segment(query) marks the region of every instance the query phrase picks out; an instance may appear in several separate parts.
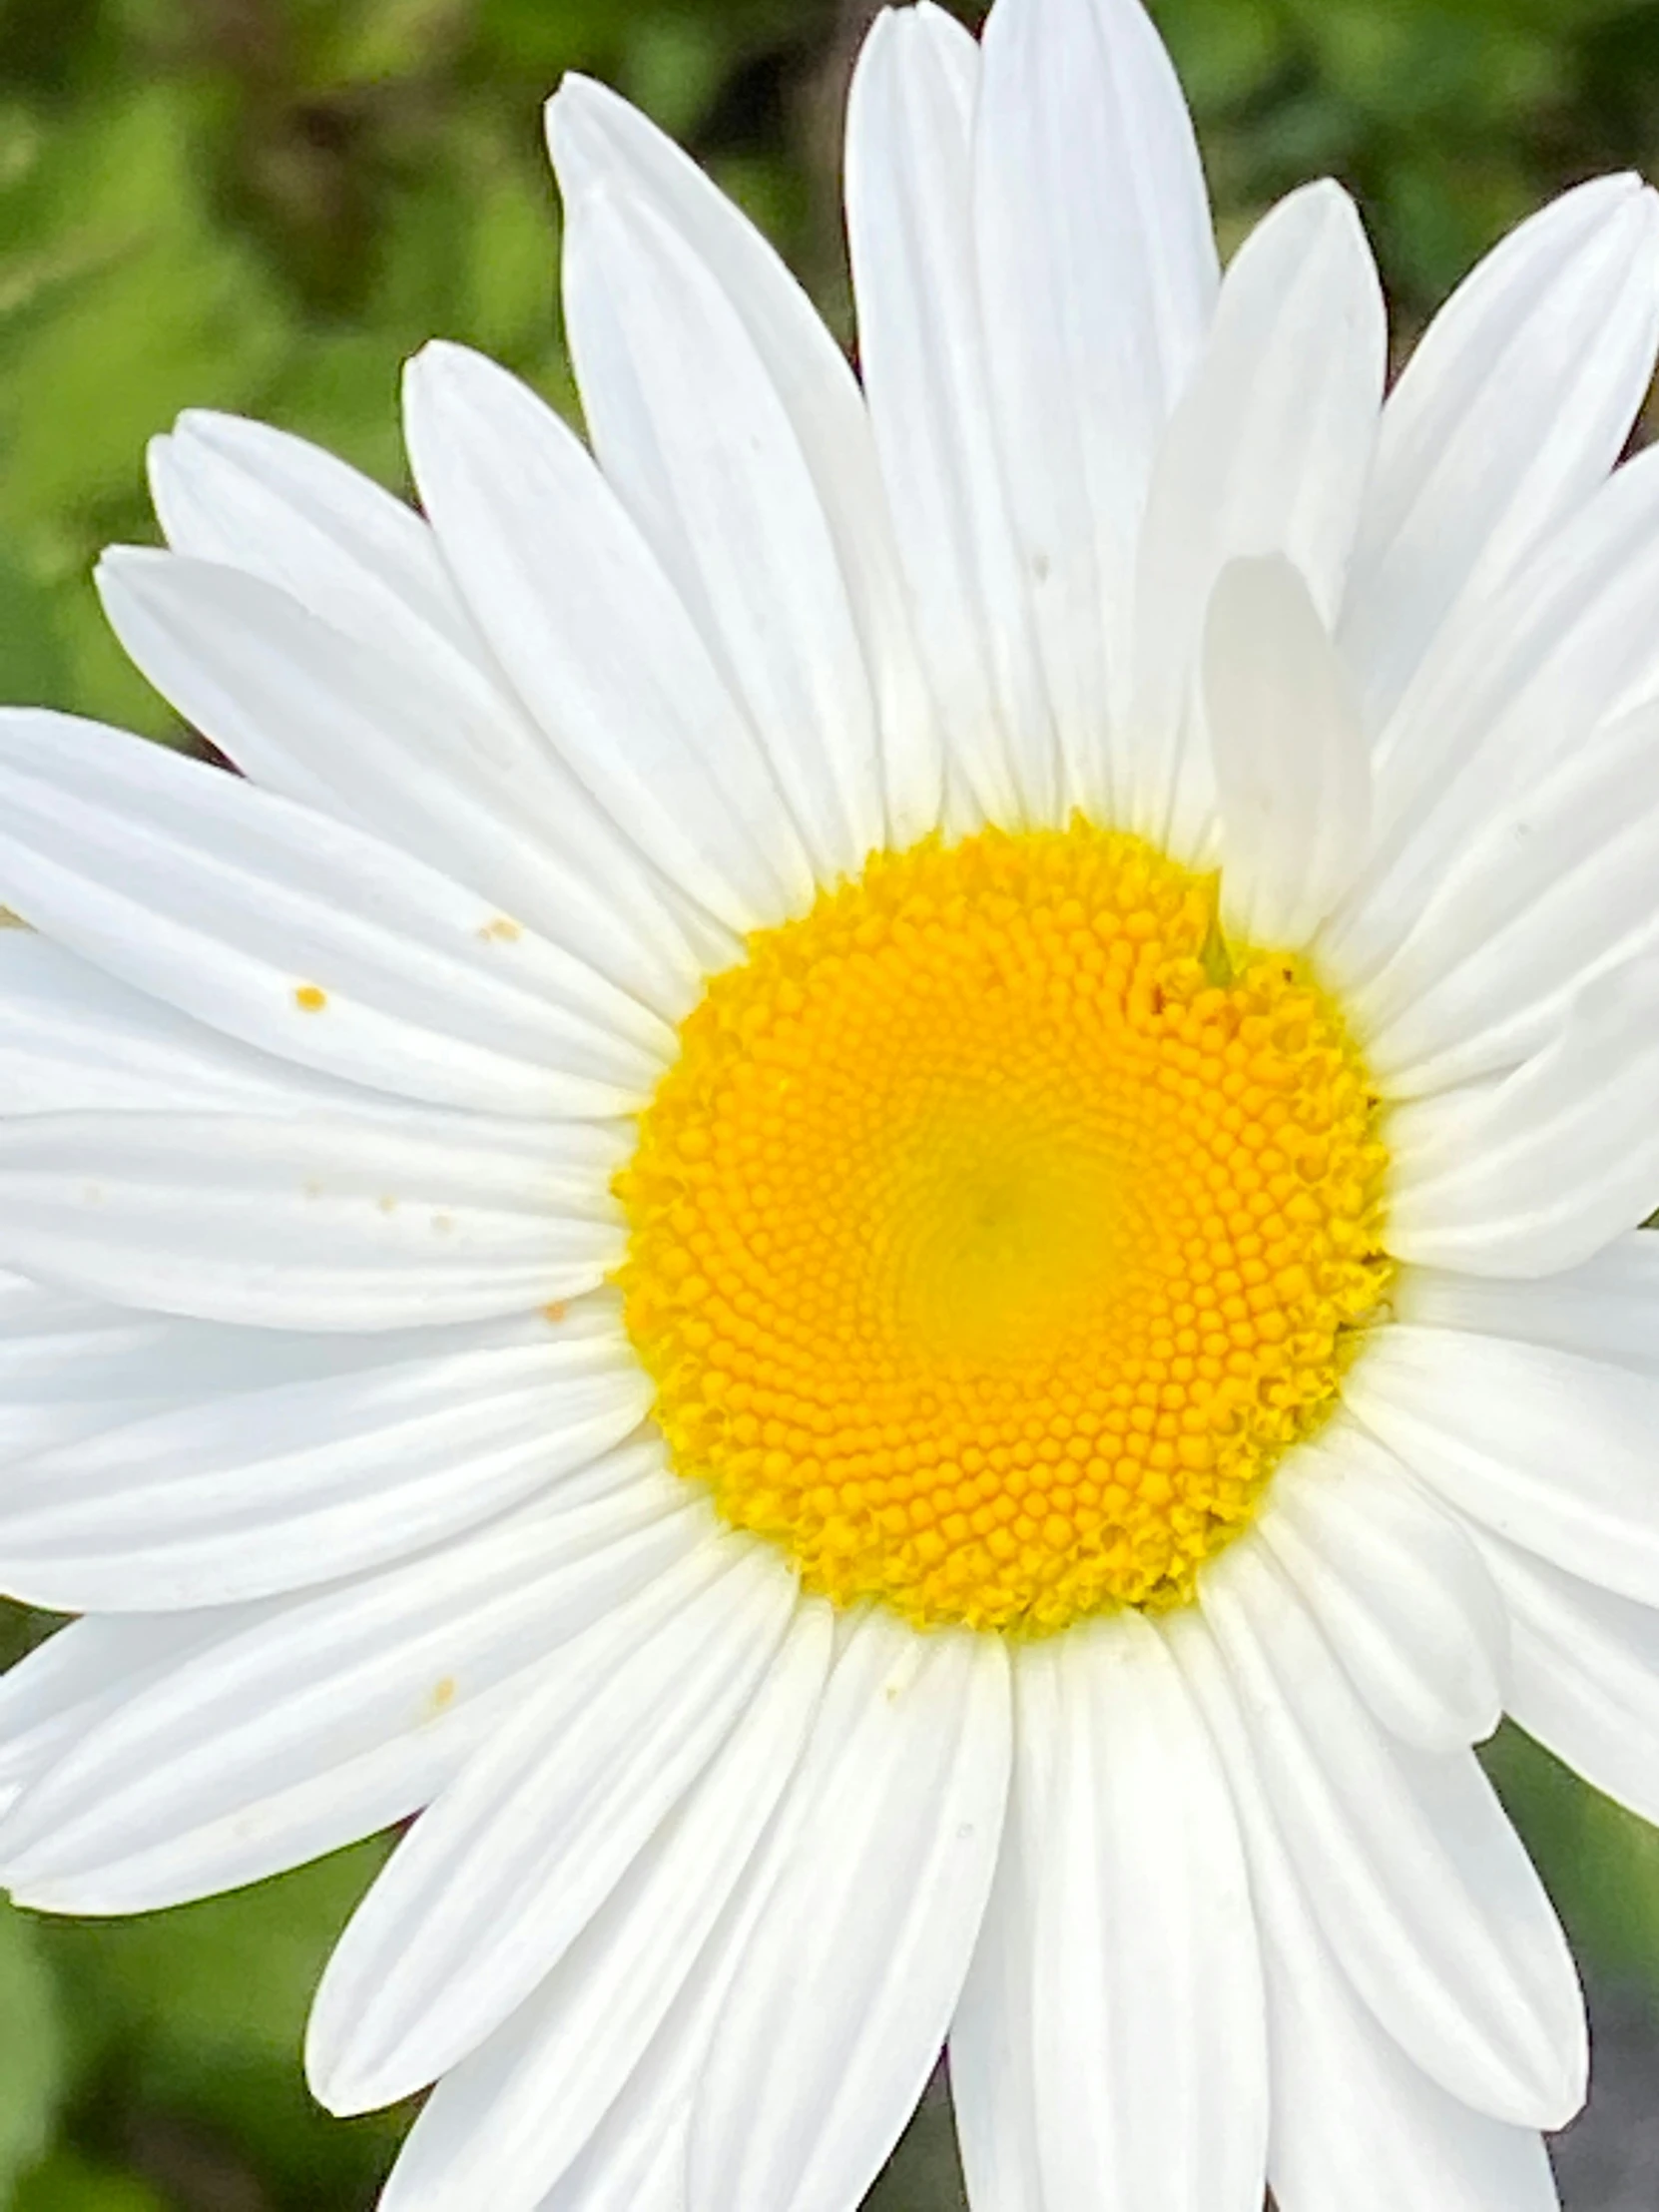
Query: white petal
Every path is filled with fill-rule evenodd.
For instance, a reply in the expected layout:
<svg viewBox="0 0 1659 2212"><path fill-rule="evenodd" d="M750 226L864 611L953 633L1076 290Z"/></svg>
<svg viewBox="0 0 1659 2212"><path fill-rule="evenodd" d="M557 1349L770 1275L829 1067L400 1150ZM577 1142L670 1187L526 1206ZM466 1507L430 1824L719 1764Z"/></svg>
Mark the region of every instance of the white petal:
<svg viewBox="0 0 1659 2212"><path fill-rule="evenodd" d="M353 1916L327 1965L314 2002L307 2037L307 2073L318 2100L338 2114L378 2108L424 2087L483 2043L558 1962L726 1739L779 1646L796 1601L795 1584L775 1554L743 1537L717 1538L567 1649L549 1679L416 1823Z"/></svg>
<svg viewBox="0 0 1659 2212"><path fill-rule="evenodd" d="M720 2032L733 1980L749 1955L754 1930L770 1911L774 1890L817 1836L825 1816L825 1793L839 1787L841 1747L866 1724L870 1664L883 1648L871 1640L884 1628L889 1639L898 1632L895 1624L853 1615L837 1639L838 1694L830 1694L815 1718L808 1753L749 1871L648 2051L586 2148L545 2200L540 2212L687 2212L687 2164L693 2108L711 2048ZM884 1895L878 1876L872 1896ZM816 1912L803 1926L817 1927Z"/></svg>
<svg viewBox="0 0 1659 2212"><path fill-rule="evenodd" d="M1219 280L1215 239L1192 125L1168 55L1139 0L999 0L986 24L973 191L986 348L999 443L1074 803L1100 813L1112 797L1111 726L1124 708L1135 552L1155 450L1208 332Z"/></svg>
<svg viewBox="0 0 1659 2212"><path fill-rule="evenodd" d="M1058 1722L1044 1856L1035 1881L1034 2073L1045 2207L1067 2212L1120 2203L1143 2212L1260 2212L1267 2150L1268 2082L1262 1983L1246 1871L1231 1802L1208 1735L1168 1650L1145 1620L1131 1613L1019 1653L1018 1664L1050 1673Z"/></svg>
<svg viewBox="0 0 1659 2212"><path fill-rule="evenodd" d="M381 2200L382 2212L466 2212L483 2200L497 2212L533 2212L575 2158L628 2081L686 1982L733 1891L743 1883L751 1857L798 1760L824 1687L831 1652L832 1616L825 1604L802 1605L753 1700L705 1771L538 1990L488 2042L439 2083L408 2138Z"/></svg>
<svg viewBox="0 0 1659 2212"><path fill-rule="evenodd" d="M121 1419L138 1416L167 1401L176 1382L172 1340L177 1331L197 1335L196 1325L175 1323L117 1307L70 1297L18 1276L0 1273L0 1463L88 1435ZM245 1338L249 1333L206 1331L200 1333L220 1344L226 1337ZM290 1339L263 1336L257 1341L285 1345Z"/></svg>
<svg viewBox="0 0 1659 2212"><path fill-rule="evenodd" d="M669 138L606 87L571 75L547 109L550 146L567 193L613 179L668 223L724 289L786 410L838 556L879 709L888 837L900 849L938 825L942 765L938 737L923 685L863 397L848 363L805 292L771 245Z"/></svg>
<svg viewBox="0 0 1659 2212"><path fill-rule="evenodd" d="M767 755L822 881L853 873L885 836L877 708L837 548L805 451L739 307L664 216L608 182L567 194L564 257L565 311L571 346L596 455L693 616Z"/></svg>
<svg viewBox="0 0 1659 2212"><path fill-rule="evenodd" d="M845 2212L874 2178L911 2112L941 2047L985 1906L1002 1828L1009 1773L1009 1697L1006 1656L997 1639L963 1634L924 1635L875 1610L859 1618L842 1648L812 1740L786 1802L766 1889L697 2093L690 2145L688 2212L728 2212L736 2205L766 2206L769 2212Z"/></svg>
<svg viewBox="0 0 1659 2212"><path fill-rule="evenodd" d="M1487 823L1494 803L1524 792L1605 720L1652 697L1659 686L1659 648L1648 616L1659 589L1659 454L1647 453L1624 465L1489 598L1447 625L1377 745L1378 845L1367 870L1322 940L1322 962L1345 993L1364 983L1402 940L1439 883Z"/></svg>
<svg viewBox="0 0 1659 2212"><path fill-rule="evenodd" d="M550 830L533 774L492 759L467 718L477 712L432 682L424 668L347 636L292 597L237 569L144 549L117 548L106 553L97 574L106 612L127 652L156 686L254 782L360 826L494 901L499 917L485 943L508 946L528 926L672 1018L684 1013L698 994L699 965L662 898L608 851L604 876L596 875L593 847L572 850L568 821ZM569 815L570 793L557 789L560 814Z"/></svg>
<svg viewBox="0 0 1659 2212"><path fill-rule="evenodd" d="M625 830L612 822L562 762L509 688L453 582L429 525L404 503L323 451L266 425L232 416L188 409L171 436L152 441L150 475L169 544L190 557L236 568L282 591L323 622L402 670L428 703L423 729L436 717L448 727L448 750L470 764L473 774L510 778L517 818L558 860L560 873L581 878L606 901L617 924L648 945L663 937L665 907L677 916L663 956L678 959L685 934L734 956L735 946L652 870ZM395 786L365 781L351 764L335 759L333 772L372 804L363 817L375 828L377 810L399 798Z"/></svg>
<svg viewBox="0 0 1659 2212"><path fill-rule="evenodd" d="M169 545L196 559L235 566L285 592L349 636L389 650L446 690L499 693L487 672L487 655L456 594L429 526L410 506L321 448L259 421L193 408L181 415L172 435L153 439L149 456L152 494Z"/></svg>
<svg viewBox="0 0 1659 2212"><path fill-rule="evenodd" d="M1259 1523L1260 1534L1292 1580L1377 1719L1400 1740L1429 1751L1454 1751L1492 1735L1501 1718L1509 1657L1506 1614L1476 1550L1457 1519L1440 1508L1373 1438L1346 1420L1296 1452L1278 1474Z"/></svg>
<svg viewBox="0 0 1659 2212"><path fill-rule="evenodd" d="M1600 179L1566 194L1514 231L1484 260L1432 322L1389 396L1342 627L1342 644L1363 681L1371 727L1382 729L1439 632L1463 610L1487 596L1604 478L1618 459L1651 379L1659 332L1659 202L1629 176Z"/></svg>
<svg viewBox="0 0 1659 2212"><path fill-rule="evenodd" d="M54 1335L61 1329L75 1329L117 1321L119 1310L92 1305L47 1288L21 1275L0 1272L0 1379L10 1380L9 1357L14 1337L27 1341L41 1331Z"/></svg>
<svg viewBox="0 0 1659 2212"><path fill-rule="evenodd" d="M1427 1093L1511 1067L1549 1041L1583 983L1640 950L1657 932L1652 886L1659 867L1659 708L1648 706L1595 732L1541 780L1494 808L1430 896L1402 943L1375 977L1347 1001L1365 1038L1368 1063L1391 1098Z"/></svg>
<svg viewBox="0 0 1659 2212"><path fill-rule="evenodd" d="M846 212L858 316L859 356L879 458L952 774L981 813L1006 826L1061 820L1065 802L1023 557L1005 493L986 369L972 223L971 141L980 57L969 35L936 5L883 12L869 33L854 74L847 113Z"/></svg>
<svg viewBox="0 0 1659 2212"><path fill-rule="evenodd" d="M1274 1819L1232 1685L1202 1617L1191 1610L1171 1617L1164 1628L1205 1713L1229 1776L1249 1858L1253 1897L1261 1926L1274 2089L1270 2178L1280 2212L1399 2212L1404 2205L1444 2212L1557 2212L1548 2160L1538 2135L1488 2119L1453 2099L1417 2069L1366 2011L1323 1937Z"/></svg>
<svg viewBox="0 0 1659 2212"><path fill-rule="evenodd" d="M1327 1940L1381 2023L1440 2085L1493 2118L1528 2126L1562 2126L1583 2101L1587 2051L1581 1996L1564 1937L1529 1863L1471 1752L1434 1758L1388 1743L1373 1721L1320 1631L1262 1544L1235 1545L1209 1571L1201 1592L1204 1614L1225 1656L1285 1842Z"/></svg>
<svg viewBox="0 0 1659 2212"><path fill-rule="evenodd" d="M156 1618L108 1616L71 1622L54 1633L0 1676L0 1790L34 1781L66 1754L73 1744L138 1693L224 1634L225 1618L206 1613Z"/></svg>
<svg viewBox="0 0 1659 2212"><path fill-rule="evenodd" d="M342 1376L284 1382L150 1415L12 1465L0 1498L0 1588L30 1604L65 1611L132 1608L150 1611L238 1602L331 1579L422 1548L502 1511L619 1443L648 1413L653 1389L612 1316L599 1328L574 1332L541 1318L477 1333L453 1349L443 1332L413 1361L387 1353L383 1364Z"/></svg>
<svg viewBox="0 0 1659 2212"><path fill-rule="evenodd" d="M687 2212L687 2163L694 2096L722 2016L725 1999L762 1910L771 1877L792 1833L786 1813L772 1824L701 1954L644 2055L585 2146L538 2207L538 2212Z"/></svg>
<svg viewBox="0 0 1659 2212"><path fill-rule="evenodd" d="M1134 736L1140 750L1133 818L1151 834L1189 847L1203 832L1213 795L1190 727L1204 622L1218 574L1232 559L1281 552L1301 571L1323 621L1331 623L1339 606L1377 433L1386 347L1385 317L1376 269L1353 203L1336 185L1321 183L1294 194L1260 225L1226 272L1210 344L1168 430L1153 476L1139 560L1135 613Z"/></svg>
<svg viewBox="0 0 1659 2212"><path fill-rule="evenodd" d="M640 1454L640 1479L582 1503L582 1487L433 1555L307 1598L226 1611L221 1635L88 1731L0 1823L0 1876L17 1897L44 1911L103 1914L147 1911L243 1885L376 1831L426 1805L492 1731L519 1709L561 1646L705 1541L709 1522L647 1452Z"/></svg>
<svg viewBox="0 0 1659 2212"><path fill-rule="evenodd" d="M1396 1277L1391 1300L1398 1320L1549 1347L1659 1377L1659 1236L1637 1231L1618 1239L1574 1271L1536 1281L1489 1279L1430 1269L1405 1268Z"/></svg>
<svg viewBox="0 0 1659 2212"><path fill-rule="evenodd" d="M685 2212L685 2162L689 2120L683 2101L670 2106L653 2076L653 2099L635 2099L631 2085L588 2151L544 2199L537 2212Z"/></svg>
<svg viewBox="0 0 1659 2212"><path fill-rule="evenodd" d="M1386 1137L1392 1162L1386 1233L1390 1253L1409 1262L1481 1275L1543 1276L1577 1267L1647 1214L1659 1192L1659 1123L1652 1106L1659 1089L1659 958L1650 952L1597 977L1580 991L1554 1042L1497 1085L1456 1090L1400 1107L1389 1116Z"/></svg>
<svg viewBox="0 0 1659 2212"><path fill-rule="evenodd" d="M414 1099L529 1115L624 1112L648 1096L673 1047L669 1026L576 959L522 930L504 940L496 908L415 860L342 825L157 746L61 716L24 710L0 713L0 893L21 916L112 973L231 1034L297 1062Z"/></svg>
<svg viewBox="0 0 1659 2212"><path fill-rule="evenodd" d="M688 2212L687 2166L693 2114L711 2049L722 2034L732 1982L751 1959L753 1934L771 1913L778 1883L788 1880L804 1850L811 1859L827 1813L826 1793L841 1791L845 1745L867 1735L871 1664L899 1636L915 1641L892 1620L853 1615L839 1634L834 1684L814 1720L810 1744L784 1803L706 1948L643 2059L590 2142L541 2206L540 2212ZM887 1901L880 1873L872 1873L871 1897ZM801 1926L814 1930L821 1924L816 1906ZM834 2202L841 2208L857 2195L856 2186Z"/></svg>
<svg viewBox="0 0 1659 2212"><path fill-rule="evenodd" d="M994 1879L962 1993L951 2022L948 2053L952 2099L967 2193L974 2212L1060 2212L1047 2197L1033 2031L1037 1961L1034 1928L1040 1890L1053 1863L1056 1841L1049 1817L1055 1793L1061 1733L1056 1672L1048 1666L1029 1665L1023 1652L1014 1661L1014 1730L1009 1802Z"/></svg>
<svg viewBox="0 0 1659 2212"><path fill-rule="evenodd" d="M1223 922L1236 942L1294 948L1307 942L1363 864L1370 832L1371 773L1369 750L1349 679L1301 574L1284 556L1230 562L1218 578L1207 617L1203 648L1204 699L1221 821Z"/></svg>
<svg viewBox="0 0 1659 2212"><path fill-rule="evenodd" d="M741 710L723 684L681 601L629 516L574 433L528 388L478 354L431 344L410 363L405 378L405 428L413 470L449 564L507 673L572 771L670 878L740 932L779 919L811 902L812 874L784 801Z"/></svg>
<svg viewBox="0 0 1659 2212"><path fill-rule="evenodd" d="M0 928L0 1113L15 1115L87 1110L316 1112L320 1104L367 1101L371 1096L260 1052L117 980L52 940L27 929Z"/></svg>
<svg viewBox="0 0 1659 2212"><path fill-rule="evenodd" d="M1482 1536L1482 1548L1511 1615L1515 1665L1508 1705L1517 1723L1604 1794L1651 1822L1659 1819L1659 1611L1600 1589L1494 1537Z"/></svg>
<svg viewBox="0 0 1659 2212"><path fill-rule="evenodd" d="M223 1393L266 1389L430 1358L436 1348L450 1351L545 1336L549 1316L528 1315L463 1331L410 1330L345 1336L213 1325L67 1296L18 1277L0 1276L0 1405L72 1398L98 1416L97 1426L113 1426L121 1407L136 1403L146 1410L188 1405ZM569 1306L560 1332L572 1339L614 1329L614 1300L603 1294Z"/></svg>
<svg viewBox="0 0 1659 2212"><path fill-rule="evenodd" d="M1659 1429L1659 1379L1551 1349L1439 1329L1402 1325L1383 1331L1351 1374L1344 1390L1355 1413L1418 1475L1461 1512L1545 1558L1630 1597L1659 1603L1659 1463L1653 1444Z"/></svg>
<svg viewBox="0 0 1659 2212"><path fill-rule="evenodd" d="M409 1110L384 1120L141 1114L49 1114L0 1124L0 1261L70 1290L164 1312L267 1328L357 1332L512 1314L595 1288L621 1260L627 1239L608 1183L629 1147L625 1129L588 1124L501 1122Z"/></svg>

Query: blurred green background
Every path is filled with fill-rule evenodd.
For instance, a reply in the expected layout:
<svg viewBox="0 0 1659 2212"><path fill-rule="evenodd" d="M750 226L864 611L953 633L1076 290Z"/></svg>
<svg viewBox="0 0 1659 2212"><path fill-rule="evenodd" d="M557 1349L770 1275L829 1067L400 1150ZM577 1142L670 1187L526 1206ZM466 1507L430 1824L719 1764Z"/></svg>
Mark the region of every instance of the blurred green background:
<svg viewBox="0 0 1659 2212"><path fill-rule="evenodd" d="M103 543L153 535L142 488L142 446L186 404L247 410L319 438L393 484L402 480L394 401L400 360L432 333L481 344L569 403L555 301L556 209L539 148L539 101L569 67L602 74L688 142L786 250L843 331L848 321L836 207L838 114L847 70L869 6L832 0L0 0L0 699L37 700L178 737L103 631L87 572ZM370 2204L402 2119L335 2125L307 2108L296 2061L307 1990L376 1854L367 1847L255 1892L138 1924L66 1927L0 1913L0 2205L31 2212L335 2212ZM1562 185L1612 165L1659 171L1659 4L1654 0L1153 0L1191 91L1229 242L1277 193L1314 172L1334 171L1360 193L1378 242L1403 340L1499 232ZM1599 1987L1624 1989L1624 2021L1659 2016L1659 1841L1508 1739L1492 1754ZM875 2193L883 2212L938 2212L959 2202L935 2105ZM1659 2168L1634 2194L1596 2196L1594 2205L1659 2206ZM1638 2101L1659 2112L1659 2037ZM16 1651L40 1625L4 1623Z"/></svg>

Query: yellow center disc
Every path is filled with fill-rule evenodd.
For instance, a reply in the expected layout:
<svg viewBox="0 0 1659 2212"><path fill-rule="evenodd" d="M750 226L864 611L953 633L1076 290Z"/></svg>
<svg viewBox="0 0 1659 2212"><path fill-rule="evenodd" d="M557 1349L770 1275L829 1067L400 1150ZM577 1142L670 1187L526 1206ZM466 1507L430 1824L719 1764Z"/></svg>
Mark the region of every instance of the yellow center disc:
<svg viewBox="0 0 1659 2212"><path fill-rule="evenodd" d="M823 895L809 916L754 936L745 963L713 980L642 1123L636 1157L618 1182L632 1232L622 1279L628 1332L657 1388L656 1413L680 1473L708 1484L727 1520L781 1545L812 1587L842 1603L881 1598L916 1622L1044 1634L1105 1608L1179 1603L1202 1564L1250 1521L1276 1461L1329 1415L1360 1326L1384 1296L1377 1099L1337 1011L1291 956L1229 956L1216 924L1215 885L1134 838L1078 823L1065 832L985 833L872 859L861 878Z"/></svg>

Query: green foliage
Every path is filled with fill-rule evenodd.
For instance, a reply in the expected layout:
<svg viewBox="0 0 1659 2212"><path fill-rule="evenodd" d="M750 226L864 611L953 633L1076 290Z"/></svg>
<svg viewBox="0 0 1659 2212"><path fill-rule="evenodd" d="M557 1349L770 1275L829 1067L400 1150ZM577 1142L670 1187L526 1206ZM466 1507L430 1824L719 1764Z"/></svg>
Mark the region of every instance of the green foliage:
<svg viewBox="0 0 1659 2212"><path fill-rule="evenodd" d="M88 578L102 544L154 535L143 489L143 446L186 405L228 407L277 419L400 483L395 401L401 360L433 333L481 344L571 404L556 308L557 211L540 150L539 102L568 68L604 76L682 136L777 240L845 330L834 120L860 16L855 0L0 0L0 692L182 737L107 637ZM310 2110L298 2074L304 2003L327 1947L374 1862L366 1849L234 1898L143 1923L68 1928L0 1912L0 2203L22 2212L345 2212L368 2203L401 2121L337 2125ZM1659 166L1659 7L1654 0L1152 0L1190 86L1229 243L1283 189L1328 169L1359 191L1376 232L1399 325L1408 333L1501 230L1559 186L1611 165ZM1514 1737L1492 1755L1590 1960L1659 1985L1659 1842ZM876 2199L883 2212L942 2212L958 2200L936 2103Z"/></svg>
<svg viewBox="0 0 1659 2212"><path fill-rule="evenodd" d="M23 2180L15 2196L15 2212L168 2212L168 2202L145 2182L130 2174L93 2165L71 2150L60 2148Z"/></svg>
<svg viewBox="0 0 1659 2212"><path fill-rule="evenodd" d="M367 2205L408 2116L401 2113L343 2125L313 2107L303 2089L300 2062L305 2011L328 1950L383 1856L383 1845L362 1846L254 1889L151 1918L102 1924L41 1921L11 1911L0 1917L0 2205L20 2172L33 2168L15 2200L20 2212L149 2212L150 2207L252 2205L302 2212ZM41 2163L60 2118L67 2138Z"/></svg>
<svg viewBox="0 0 1659 2212"><path fill-rule="evenodd" d="M68 2083L68 2048L61 1994L33 1928L25 1916L8 1909L0 1913L0 2201L7 2199L22 2175L38 2163L51 2142Z"/></svg>
<svg viewBox="0 0 1659 2212"><path fill-rule="evenodd" d="M1659 1832L1579 1782L1570 1772L1512 1727L1506 1727L1484 1755L1488 1770L1511 1810L1561 1915L1579 1957L1589 1974L1643 1984L1659 2010Z"/></svg>

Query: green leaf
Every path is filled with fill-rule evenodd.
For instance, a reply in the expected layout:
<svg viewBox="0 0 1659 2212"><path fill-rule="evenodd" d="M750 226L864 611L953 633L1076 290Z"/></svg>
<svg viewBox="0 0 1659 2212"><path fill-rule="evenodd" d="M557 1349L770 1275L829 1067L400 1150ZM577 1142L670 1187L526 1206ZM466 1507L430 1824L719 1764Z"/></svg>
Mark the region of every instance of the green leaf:
<svg viewBox="0 0 1659 2212"><path fill-rule="evenodd" d="M1557 1907L1577 1955L1588 1968L1625 1981L1638 1980L1659 2004L1659 1831L1612 1803L1512 1726L1507 1725L1481 1755Z"/></svg>

